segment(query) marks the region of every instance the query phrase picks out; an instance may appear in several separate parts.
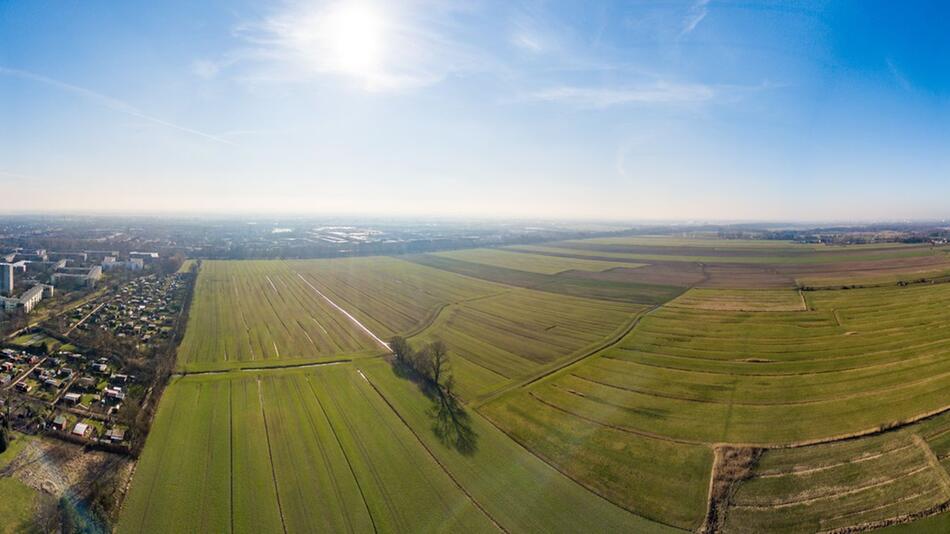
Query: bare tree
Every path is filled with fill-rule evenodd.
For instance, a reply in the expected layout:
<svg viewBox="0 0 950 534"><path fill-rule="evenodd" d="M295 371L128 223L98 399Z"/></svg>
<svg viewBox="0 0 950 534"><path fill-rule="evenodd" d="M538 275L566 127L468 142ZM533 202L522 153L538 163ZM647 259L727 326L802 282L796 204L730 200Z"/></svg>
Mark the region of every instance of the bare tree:
<svg viewBox="0 0 950 534"><path fill-rule="evenodd" d="M437 387L441 387L443 379L447 373L449 361L448 356L448 349L445 343L440 339L429 344L427 348L428 358L428 363L430 378Z"/></svg>
<svg viewBox="0 0 950 534"><path fill-rule="evenodd" d="M398 363L403 364L409 363L409 361L412 351L411 347L405 339L399 336L395 336L391 340L389 344L394 356Z"/></svg>

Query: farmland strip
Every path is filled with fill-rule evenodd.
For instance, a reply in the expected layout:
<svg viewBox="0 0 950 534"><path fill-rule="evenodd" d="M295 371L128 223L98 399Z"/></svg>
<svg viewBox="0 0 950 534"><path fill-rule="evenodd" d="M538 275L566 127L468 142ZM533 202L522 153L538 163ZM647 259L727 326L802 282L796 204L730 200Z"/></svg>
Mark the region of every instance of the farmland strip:
<svg viewBox="0 0 950 534"><path fill-rule="evenodd" d="M388 351L390 350L389 345L373 333L354 317L345 310L330 299L308 281L304 277L298 273L295 274L302 280L314 291L335 308L343 314L384 348Z"/></svg>
<svg viewBox="0 0 950 534"><path fill-rule="evenodd" d="M496 527L501 531L507 533L509 532L506 528L496 521L491 515L468 491L455 477L431 450L421 438L373 382L358 368L357 373L362 377L379 396L412 434L428 454L460 490L492 523Z"/></svg>
<svg viewBox="0 0 950 534"><path fill-rule="evenodd" d="M278 490L276 471L271 446L267 420L262 391L262 384L260 378L257 379L258 391L258 395L261 408L261 413L264 424L264 431L268 451L268 455L271 465L272 478L274 485L274 489L283 531L286 534L287 534L287 528L281 503L279 489Z"/></svg>
<svg viewBox="0 0 950 534"><path fill-rule="evenodd" d="M379 531L372 513L370 509L363 489L359 479L356 474L348 454L324 406L316 392L313 388L313 384L309 377L306 378L307 382L313 396L325 417L332 433L334 436L347 464L349 470L355 482L361 496L363 503L371 522L374 533Z"/></svg>

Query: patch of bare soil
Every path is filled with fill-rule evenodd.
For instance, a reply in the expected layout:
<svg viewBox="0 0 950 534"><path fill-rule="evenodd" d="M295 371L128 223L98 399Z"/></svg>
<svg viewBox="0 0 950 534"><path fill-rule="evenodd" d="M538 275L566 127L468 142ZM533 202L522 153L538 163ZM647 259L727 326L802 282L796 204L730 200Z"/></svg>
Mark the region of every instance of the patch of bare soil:
<svg viewBox="0 0 950 534"><path fill-rule="evenodd" d="M732 499L738 483L749 478L764 449L748 447L718 446L715 450L715 456L710 483L709 494L706 518L698 531L704 534L710 534L720 532L724 522L725 514Z"/></svg>
<svg viewBox="0 0 950 534"><path fill-rule="evenodd" d="M88 498L93 487L106 476L128 474L131 469L132 461L124 456L103 451L87 450L81 446L49 439L40 438L30 442L19 455L4 468L0 475L14 477L30 487L59 499L64 496L80 499Z"/></svg>

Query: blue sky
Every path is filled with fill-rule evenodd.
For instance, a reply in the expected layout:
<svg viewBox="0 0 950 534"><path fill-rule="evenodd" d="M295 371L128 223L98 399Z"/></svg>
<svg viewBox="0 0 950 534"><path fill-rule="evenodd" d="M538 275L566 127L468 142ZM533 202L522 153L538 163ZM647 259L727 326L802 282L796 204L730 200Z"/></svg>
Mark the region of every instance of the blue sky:
<svg viewBox="0 0 950 534"><path fill-rule="evenodd" d="M1 211L226 212L576 218L639 220L852 220L950 217L950 31L950 7L944 2L756 2L748 1L518 2L390 1L270 2L25 2L0 0L0 182L6 195Z"/></svg>

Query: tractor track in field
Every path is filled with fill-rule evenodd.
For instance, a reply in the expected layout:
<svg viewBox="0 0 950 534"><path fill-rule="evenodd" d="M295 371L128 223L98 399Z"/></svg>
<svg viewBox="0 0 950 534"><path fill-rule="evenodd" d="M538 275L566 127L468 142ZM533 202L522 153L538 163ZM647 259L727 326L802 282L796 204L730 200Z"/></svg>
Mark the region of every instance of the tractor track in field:
<svg viewBox="0 0 950 534"><path fill-rule="evenodd" d="M445 464L437 457L405 419L376 385L358 368L357 372L360 376L376 393L412 434L423 448L449 478L472 503L475 507L479 509L494 526L500 531L507 534L511 532L498 522L474 497L447 468Z"/></svg>
<svg viewBox="0 0 950 534"><path fill-rule="evenodd" d="M354 480L369 518L373 527L374 533L378 532L378 528L376 524L375 519L367 501L364 490L343 444L335 428L330 419L325 407L317 394L310 377L306 379L312 394L316 400L344 457L351 475ZM330 465L329 460L326 465Z"/></svg>
<svg viewBox="0 0 950 534"><path fill-rule="evenodd" d="M284 534L287 534L286 522L280 498L280 494L277 482L276 470L274 462L266 413L264 406L264 401L262 391L262 384L259 377L257 381L258 389L258 395L264 427L264 432L271 469L276 501L278 506L278 510Z"/></svg>
<svg viewBox="0 0 950 534"><path fill-rule="evenodd" d="M327 468L328 475L331 481L333 492L340 503L345 502L341 488L331 461L322 440L316 439L316 445L320 452L320 456ZM336 431L310 381L310 377L304 377L307 383L307 388L321 410L332 432L339 443ZM314 435L319 436L318 426L310 409L304 404L303 411ZM299 399L306 399L307 395L301 388L298 380L293 380L292 383ZM354 531L349 514L343 513L343 517L349 531ZM341 451L348 466L351 466L345 450L340 442ZM362 498L363 494L358 480L355 480ZM370 516L372 523L372 517L367 506L367 512ZM363 498L364 507L366 505L365 497ZM373 521L374 532L377 530ZM351 475L355 477L351 469Z"/></svg>
<svg viewBox="0 0 950 534"><path fill-rule="evenodd" d="M308 286L328 303L340 312L383 348L388 351L390 351L389 345L370 330L351 314L328 297L300 274L295 271L295 274Z"/></svg>
<svg viewBox="0 0 950 534"><path fill-rule="evenodd" d="M848 460L814 467L801 468L797 466L789 470L781 471L768 471L758 472L753 475L753 478L777 478L791 476L802 476L824 471L848 465L862 463L880 458L884 456L910 448L915 446L914 442L903 445L871 454L855 457Z"/></svg>
<svg viewBox="0 0 950 534"><path fill-rule="evenodd" d="M835 516L819 520L819 525L832 521L843 519L849 517L879 510L886 508L894 504L901 503L932 495L936 491L923 491L903 496L900 498L892 500L882 505ZM881 527L871 527L865 524L861 524L853 526L835 528L837 529L819 531L823 533L844 531L849 533L858 532L875 529ZM896 524L902 520L901 516L898 516L879 521L881 522L892 522L888 524ZM949 502L943 504L950 504Z"/></svg>
<svg viewBox="0 0 950 534"><path fill-rule="evenodd" d="M230 491L229 495L230 507L230 531L232 534L235 532L234 525L234 512L235 508L234 501L234 440L233 421L234 417L233 404L233 382L228 379L229 423L229 473Z"/></svg>
<svg viewBox="0 0 950 534"><path fill-rule="evenodd" d="M819 501L837 498L854 494L892 484L898 481L915 475L929 469L933 469L929 463L922 466L917 466L896 476L874 481L874 482L851 488L845 491L830 493L814 496L784 500L779 502L744 504L733 504L728 508L745 509L779 509L802 505L808 505Z"/></svg>
<svg viewBox="0 0 950 534"><path fill-rule="evenodd" d="M139 532L144 532L145 523L148 518L154 492L157 485L159 477L153 476L150 481L148 492L148 498L146 499L145 510L141 515L139 526ZM181 404L180 399L175 399L175 402L172 406L172 418L175 419L175 415L178 414ZM166 453L172 449L172 447L161 447L159 466L163 463L161 459L164 459ZM170 437L171 433L166 433L165 435L166 441ZM123 508L125 504L123 501Z"/></svg>
<svg viewBox="0 0 950 534"><path fill-rule="evenodd" d="M950 499L950 474L943 467L931 448L918 434L913 434L912 438L914 442L920 449L924 455L929 465L937 472L940 483L944 490L944 496Z"/></svg>

